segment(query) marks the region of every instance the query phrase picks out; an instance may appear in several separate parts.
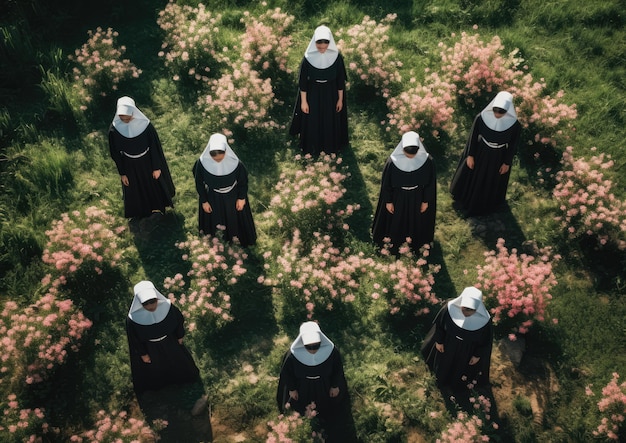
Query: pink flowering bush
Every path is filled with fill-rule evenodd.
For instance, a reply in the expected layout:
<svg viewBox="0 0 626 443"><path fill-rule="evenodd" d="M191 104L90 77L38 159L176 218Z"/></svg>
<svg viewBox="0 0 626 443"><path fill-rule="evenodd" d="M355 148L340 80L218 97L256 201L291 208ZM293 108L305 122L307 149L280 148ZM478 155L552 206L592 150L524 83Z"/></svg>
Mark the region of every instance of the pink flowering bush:
<svg viewBox="0 0 626 443"><path fill-rule="evenodd" d="M601 414L601 423L593 432L593 436L615 441L622 441L626 435L626 426L624 425L626 414L626 381L618 385L619 373L612 373L612 379L606 386L602 388L602 396L597 403L598 410ZM595 395L588 386L585 393L589 396Z"/></svg>
<svg viewBox="0 0 626 443"><path fill-rule="evenodd" d="M562 169L556 175L556 185L553 191L553 196L558 204L559 212L556 219L569 238L579 240L586 238L594 238L599 248L611 244L622 250L626 250L626 202L619 199L611 192L612 186L612 181L606 178L603 171L611 169L615 162L603 153L591 157L588 161L583 158L574 158L573 149L570 145L563 153L562 160Z"/></svg>
<svg viewBox="0 0 626 443"><path fill-rule="evenodd" d="M474 415L470 415L464 412L458 412L456 420L451 423L446 430L443 431L440 438L435 439L437 443L474 443L485 442L490 440L488 436L482 435L481 430L483 423L481 419Z"/></svg>
<svg viewBox="0 0 626 443"><path fill-rule="evenodd" d="M444 80L436 72L429 72L423 84L418 83L415 77L411 77L408 83L410 87L406 90L394 96L390 96L387 101L388 112L386 121L384 123L388 132L392 131L401 134L413 130L419 132L423 135L431 134L437 139L440 129L450 133L454 132L457 126L453 119L454 109L455 85Z"/></svg>
<svg viewBox="0 0 626 443"><path fill-rule="evenodd" d="M269 232L274 238L289 239L297 228L300 233L300 237L306 243L313 238L313 232L322 232L330 234L335 241L346 236L348 228L346 221L361 206L349 204L344 206L340 201L346 192L344 184L349 175L346 168L341 166L343 159L334 155L322 155L317 159L313 159L308 155L304 157L299 155L295 157L295 161L287 164L285 171L281 173L279 180L275 187L275 192L267 211L262 214L263 223L268 225Z"/></svg>
<svg viewBox="0 0 626 443"><path fill-rule="evenodd" d="M0 422L0 440L4 442L40 442L46 434L52 434L53 431L45 421L44 410L39 408L29 409L20 408L16 393L10 393L7 397L0 400L0 411L2 411L2 419Z"/></svg>
<svg viewBox="0 0 626 443"><path fill-rule="evenodd" d="M385 98L389 96L391 88L398 85L402 80L399 70L403 65L395 51L389 44L388 30L397 17L397 14L389 14L378 23L368 16L364 17L361 23L353 26L346 30L340 28L336 33L338 38L337 45L341 52L347 65L350 85L366 85L375 88L377 93Z"/></svg>
<svg viewBox="0 0 626 443"><path fill-rule="evenodd" d="M556 144L555 136L563 134L560 129L563 123L572 122L577 116L576 106L562 103L564 92L559 90L554 98L544 94L546 84L544 80L535 81L520 57L518 48L507 53L499 37L495 36L488 42L483 41L479 34L470 35L463 32L459 40L450 47L440 41L441 75L443 80L455 85L456 95L466 103L481 109L497 92L505 90L510 92L514 95L519 122L533 134L530 143Z"/></svg>
<svg viewBox="0 0 626 443"><path fill-rule="evenodd" d="M123 234L126 230L122 220L107 213L105 209L91 206L81 211L74 211L62 214L60 219L53 223L51 229L46 231L48 241L42 255L42 261L51 267L51 272L42 280L45 286L49 285L54 288L59 288L79 275L82 281L92 281L101 278L105 269L115 269L121 266L122 251L125 244Z"/></svg>
<svg viewBox="0 0 626 443"><path fill-rule="evenodd" d="M74 86L78 91L84 104L83 109L92 101L94 96L106 96L112 91L116 91L120 82L125 79L138 78L142 72L128 59L123 58L126 49L123 45L118 47L116 41L119 33L109 28L105 31L99 27L94 31L88 31L89 39L81 48L76 50L74 55L70 55L69 59L77 64L73 69Z"/></svg>
<svg viewBox="0 0 626 443"><path fill-rule="evenodd" d="M315 404L311 403L306 408L304 417L297 412L293 411L288 411L284 414L279 415L277 420L268 422L269 431L266 439L266 443L290 443L297 442L322 443L325 441L320 431L313 430L317 428L316 421L317 412L315 409Z"/></svg>
<svg viewBox="0 0 626 443"><path fill-rule="evenodd" d="M196 7L176 4L175 0L170 0L164 9L159 12L157 23L165 33L165 38L158 56L163 58L165 65L173 75L173 80L180 80L182 76L199 81L207 81L212 72L223 58L222 49L218 49L217 37L222 16L206 9L205 5L201 3Z"/></svg>
<svg viewBox="0 0 626 443"><path fill-rule="evenodd" d="M69 441L80 443L84 442L95 443L101 443L116 442L125 443L151 441L156 441L160 440L158 433L167 427L167 421L159 419L153 421L152 427L143 421L132 417L125 411L107 413L101 409L97 414L97 420L95 424L95 428L70 437Z"/></svg>
<svg viewBox="0 0 626 443"><path fill-rule="evenodd" d="M248 11L244 12L244 16L241 20L245 25L245 32L240 36L241 48L241 54L244 61L250 63L254 69L265 77L277 72L291 73L291 69L287 66L289 53L292 46L291 28L295 17L282 11L278 8L270 9L258 17L251 15Z"/></svg>
<svg viewBox="0 0 626 443"><path fill-rule="evenodd" d="M257 71L252 68L249 63L244 61L240 63L233 63L227 72L217 79L208 79L209 94L199 98L198 105L202 110L203 115L212 126L219 127L226 136L231 136L233 127L248 129L283 129L284 125L279 124L273 117L272 109L275 104L280 104L273 91L271 78L262 79Z"/></svg>
<svg viewBox="0 0 626 443"><path fill-rule="evenodd" d="M14 301L7 301L0 315L0 362L0 384L13 385L21 383L31 384L45 381L56 367L65 363L69 352L77 352L87 330L93 325L75 306L71 300L60 300L54 294L55 290L51 290L33 304L25 308L20 308Z"/></svg>
<svg viewBox="0 0 626 443"><path fill-rule="evenodd" d="M165 278L164 289L169 291L168 296L180 308L182 313L190 322L188 326L189 331L194 331L202 324L208 324L213 327L220 327L232 321L231 306L231 293L236 288L240 278L246 273L245 262L247 254L240 246L226 242L219 236L204 236L176 244L179 249L186 251L182 257L185 261L190 263L191 268L185 277L181 274Z"/></svg>
<svg viewBox="0 0 626 443"><path fill-rule="evenodd" d="M553 255L548 247L539 250L538 258L527 254L519 254L514 247L510 252L505 246L505 239L499 238L495 249L485 253L485 264L477 266L478 273L476 287L482 290L485 304L492 316L494 324L504 333L510 332L509 338L515 340L515 333L525 334L536 321L544 322L547 306L552 298L551 290L557 283L552 267L554 263L561 258L558 254Z"/></svg>

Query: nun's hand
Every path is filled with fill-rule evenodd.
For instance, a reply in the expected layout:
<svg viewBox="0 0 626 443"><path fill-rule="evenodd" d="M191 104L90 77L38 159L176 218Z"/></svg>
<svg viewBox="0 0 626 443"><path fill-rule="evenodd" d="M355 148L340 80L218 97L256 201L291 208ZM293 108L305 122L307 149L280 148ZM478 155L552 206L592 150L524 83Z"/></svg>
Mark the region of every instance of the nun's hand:
<svg viewBox="0 0 626 443"><path fill-rule="evenodd" d="M469 169L473 170L475 165L475 161L473 156L468 156L466 159L466 163Z"/></svg>
<svg viewBox="0 0 626 443"><path fill-rule="evenodd" d="M152 175L155 180L158 180L161 175L161 170L154 170Z"/></svg>
<svg viewBox="0 0 626 443"><path fill-rule="evenodd" d="M202 205L203 211L206 213L210 213L212 212L212 208L210 204L207 202L203 202Z"/></svg>
<svg viewBox="0 0 626 443"><path fill-rule="evenodd" d="M343 108L343 101L341 98L337 101L336 106L336 112L340 112Z"/></svg>
<svg viewBox="0 0 626 443"><path fill-rule="evenodd" d="M143 355L141 355L141 358L143 362L148 364L151 363L151 360L149 355L147 354Z"/></svg>
<svg viewBox="0 0 626 443"><path fill-rule="evenodd" d="M394 204L392 203L386 203L386 209L389 213L393 214L394 212Z"/></svg>
<svg viewBox="0 0 626 443"><path fill-rule="evenodd" d="M506 174L509 171L510 167L509 165L503 163L499 169L499 174L502 175Z"/></svg>
<svg viewBox="0 0 626 443"><path fill-rule="evenodd" d="M436 348L438 352L443 353L444 353L444 344L441 344L436 342L435 344L435 348Z"/></svg>
<svg viewBox="0 0 626 443"><path fill-rule="evenodd" d="M420 212L423 213L427 211L429 205L428 202L423 202L421 203Z"/></svg>
<svg viewBox="0 0 626 443"><path fill-rule="evenodd" d="M475 365L480 359L480 357L472 356L469 361L469 365Z"/></svg>
<svg viewBox="0 0 626 443"><path fill-rule="evenodd" d="M338 397L340 391L339 387L331 387L329 391L329 394L331 398L333 398Z"/></svg>
<svg viewBox="0 0 626 443"><path fill-rule="evenodd" d="M309 106L307 101L306 100L302 100L301 105L301 109L304 114L309 114Z"/></svg>
<svg viewBox="0 0 626 443"><path fill-rule="evenodd" d="M121 175L121 182L122 182L124 186L129 186L129 180L127 176L125 175Z"/></svg>
<svg viewBox="0 0 626 443"><path fill-rule="evenodd" d="M183 343L183 338L179 338L178 341L178 342L181 346Z"/></svg>
<svg viewBox="0 0 626 443"><path fill-rule="evenodd" d="M298 399L298 391L296 390L292 390L294 391L289 391L289 394L290 398L297 401Z"/></svg>
<svg viewBox="0 0 626 443"><path fill-rule="evenodd" d="M241 211L244 209L246 201L245 199L237 199L236 204L236 209L237 211Z"/></svg>

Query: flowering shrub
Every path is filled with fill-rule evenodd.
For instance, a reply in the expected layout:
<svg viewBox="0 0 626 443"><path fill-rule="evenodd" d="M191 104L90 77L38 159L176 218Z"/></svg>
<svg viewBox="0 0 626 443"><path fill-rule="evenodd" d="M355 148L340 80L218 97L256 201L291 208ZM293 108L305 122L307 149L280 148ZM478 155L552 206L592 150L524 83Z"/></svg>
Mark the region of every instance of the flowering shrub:
<svg viewBox="0 0 626 443"><path fill-rule="evenodd" d="M482 435L481 428L483 424L481 419L474 415L470 415L464 412L458 412L456 420L449 425L447 429L443 431L440 437L435 441L438 443L476 443L488 441L490 440L488 436Z"/></svg>
<svg viewBox="0 0 626 443"><path fill-rule="evenodd" d="M485 253L485 264L477 266L478 274L476 287L482 290L486 305L493 317L494 324L499 326L504 332L512 332L509 336L510 340L515 340L515 332L526 333L535 321L544 321L547 306L552 297L550 291L558 283L552 269L552 260L556 261L560 260L560 255L552 255L549 248L540 249L538 258L525 254L518 254L516 248L510 251L506 248L504 239L498 238L496 249Z"/></svg>
<svg viewBox="0 0 626 443"><path fill-rule="evenodd" d="M97 421L95 424L95 429L86 431L78 435L72 435L69 441L80 443L84 441L91 443L97 443L116 442L125 443L149 441L156 441L160 439L157 433L167 427L167 421L159 419L153 421L153 427L148 426L143 420L136 419L128 416L128 412L122 411L109 414L100 409L97 414Z"/></svg>
<svg viewBox="0 0 626 443"><path fill-rule="evenodd" d="M300 233L300 238L306 242L313 237L314 232L331 233L334 240L343 237L349 226L344 222L354 211L359 209L360 205L348 205L339 208L339 202L346 192L343 183L348 176L345 168L339 169L343 159L334 155L321 156L317 159L313 159L308 155L304 157L299 155L295 157L295 162L287 166L286 170L281 173L279 181L275 187L275 194L270 202L269 209L262 216L269 225L272 236L280 238L291 238L293 232L297 229ZM303 161L304 168L299 167L298 161Z"/></svg>
<svg viewBox="0 0 626 443"><path fill-rule="evenodd" d="M478 34L470 35L464 32L459 40L451 48L440 41L441 68L443 81L455 84L458 96L469 104L485 105L499 91L506 90L512 93L516 99L518 119L524 128L528 128L535 134L531 142L539 142L543 144L555 144L554 135L561 133L558 129L560 123L573 120L578 116L575 105L569 106L560 102L564 95L563 91L559 91L555 98L543 95L546 85L545 80L535 81L531 74L524 72L529 68L525 66L521 67L523 61L517 48L505 55L503 44L498 36L494 36L490 42L484 42ZM540 132L547 132L543 136Z"/></svg>
<svg viewBox="0 0 626 443"><path fill-rule="evenodd" d="M290 29L295 17L283 12L279 8L269 10L257 17L252 16L247 10L241 20L246 25L246 30L241 36L241 52L243 60L252 64L254 70L264 73L271 73L276 70L290 74L292 70L287 67L288 55L292 45L292 38L290 34Z"/></svg>
<svg viewBox="0 0 626 443"><path fill-rule="evenodd" d="M4 441L35 442L42 441L42 436L53 431L45 421L44 410L39 408L31 409L21 409L17 400L17 395L12 393L7 395L6 399L0 400L0 409L2 412L2 419L0 426L0 440Z"/></svg>
<svg viewBox="0 0 626 443"><path fill-rule="evenodd" d="M21 310L14 301L7 301L0 316L0 352L1 357L0 370L0 383L8 382L6 377L11 377L10 384L24 380L27 384L38 383L46 379L55 368L66 362L68 351L77 352L84 334L92 325L92 322L88 319L76 308L71 300L58 300L53 289L32 305Z"/></svg>
<svg viewBox="0 0 626 443"><path fill-rule="evenodd" d="M205 118L214 125L223 125L221 131L227 136L232 135L231 127L236 126L248 129L255 128L263 129L284 128L273 119L271 110L274 104L280 103L275 97L270 78L262 79L257 71L253 70L248 62L231 65L232 73L226 73L217 79L207 79L210 93L198 100L198 104L201 108Z"/></svg>
<svg viewBox="0 0 626 443"><path fill-rule="evenodd" d="M88 105L95 96L105 96L111 91L116 91L120 82L125 79L138 78L142 71L132 64L129 59L123 59L123 55L127 49L123 46L117 47L116 40L119 34L110 28L105 31L99 27L94 31L88 30L89 39L81 48L76 50L74 55L69 56L70 60L76 62L77 66L73 68L74 85L78 90L83 102Z"/></svg>
<svg viewBox="0 0 626 443"><path fill-rule="evenodd" d="M169 68L173 75L174 80L180 80L181 74L197 80L207 81L207 75L223 58L222 54L218 51L216 37L219 32L219 26L222 16L207 10L204 4L200 3L196 8L188 5L178 5L175 0L171 0L160 13L156 23L165 31L165 38L158 56L164 58L165 66Z"/></svg>
<svg viewBox="0 0 626 443"><path fill-rule="evenodd" d="M626 381L618 385L619 373L613 373L611 381L602 389L602 398L598 401L597 405L599 412L603 414L601 419L601 423L593 433L596 437L601 437L609 440L622 441L625 435L626 427L624 427L624 422L626 414ZM585 393L589 396L595 395L588 386Z"/></svg>
<svg viewBox="0 0 626 443"><path fill-rule="evenodd" d="M339 29L336 34L339 38L337 45L348 64L347 69L354 74L351 78L351 83L372 86L385 98L390 94L390 86L401 83L401 76L399 70L403 64L398 59L395 50L388 45L389 37L387 33L391 25L395 20L398 14L389 14L378 23L366 15L361 23L353 26L347 30Z"/></svg>
<svg viewBox="0 0 626 443"><path fill-rule="evenodd" d="M605 178L602 170L608 170L615 164L606 154L595 155L588 161L583 158L575 159L572 153L574 149L570 146L563 152L562 161L562 170L556 173L557 183L553 191L553 195L559 206L560 214L555 218L570 239L581 239L587 237L595 238L599 247L614 243L620 250L626 250L626 202L620 200L611 193L612 181Z"/></svg>
<svg viewBox="0 0 626 443"><path fill-rule="evenodd" d="M432 72L427 75L424 85L419 84L413 76L409 81L412 86L407 90L397 95L388 98L387 105L389 111L387 115L388 119L385 123L387 132L394 130L401 134L411 130L431 133L437 138L438 131L442 129L448 132L453 132L456 128L456 124L452 119L454 111L452 101L454 97L455 85L445 81L436 73Z"/></svg>
<svg viewBox="0 0 626 443"><path fill-rule="evenodd" d="M227 243L219 236L207 236L177 243L179 249L189 251L181 257L191 264L191 269L187 274L188 282L182 274L165 278L164 289L170 291L168 297L178 306L185 317L192 322L188 326L189 331L194 331L198 326L197 322L209 322L213 325L219 327L233 320L231 313L231 297L227 292L232 290L238 282L239 277L248 272L244 266L247 255L243 249L236 245Z"/></svg>
<svg viewBox="0 0 626 443"><path fill-rule="evenodd" d="M311 403L306 408L304 417L297 412L291 410L290 413L278 415L278 420L268 422L268 426L270 430L267 435L266 443L286 443L299 442L322 443L325 441L320 432L315 430L315 419L317 412L315 409L315 403Z"/></svg>
<svg viewBox="0 0 626 443"><path fill-rule="evenodd" d="M51 266L53 271L44 279L44 285L51 284L55 289L64 284L79 271L92 278L102 275L104 267L113 268L120 266L120 260L122 256L122 245L119 244L120 236L126 228L120 219L109 214L103 209L91 206L82 211L61 214L61 219L54 222L51 229L46 231L48 241L42 255L43 262Z"/></svg>

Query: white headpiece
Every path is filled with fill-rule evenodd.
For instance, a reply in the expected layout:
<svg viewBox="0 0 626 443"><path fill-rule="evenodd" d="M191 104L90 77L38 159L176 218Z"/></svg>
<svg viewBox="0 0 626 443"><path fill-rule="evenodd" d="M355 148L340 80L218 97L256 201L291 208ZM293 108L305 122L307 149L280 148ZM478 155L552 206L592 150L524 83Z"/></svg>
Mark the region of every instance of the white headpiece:
<svg viewBox="0 0 626 443"><path fill-rule="evenodd" d="M150 122L150 120L136 107L135 102L132 98L125 96L118 99L116 112L112 124L120 134L127 138L133 138L143 133ZM133 117L128 124L124 122L118 117L121 115L129 115Z"/></svg>
<svg viewBox="0 0 626 443"><path fill-rule="evenodd" d="M451 317L456 325L466 330L472 331L480 329L489 321L490 317L482 301L482 292L478 289L474 287L466 287L461 294L457 298L453 299L448 302L448 310ZM475 309L475 313L468 317L464 315L461 309L463 307Z"/></svg>
<svg viewBox="0 0 626 443"><path fill-rule="evenodd" d="M500 132L507 130L517 121L517 116L513 102L513 97L511 93L504 91L498 93L494 99L487 105L481 113L481 116L487 127L495 131ZM493 110L494 107L500 108L506 110L506 114L499 118L495 117Z"/></svg>
<svg viewBox="0 0 626 443"><path fill-rule="evenodd" d="M313 66L318 69L325 69L331 66L337 59L339 52L331 31L327 26L320 26L315 29L314 34L305 52L304 56L309 62ZM317 49L316 44L317 40L328 40L329 44L327 49L324 53L320 53Z"/></svg>
<svg viewBox="0 0 626 443"><path fill-rule="evenodd" d="M429 155L421 141L419 135L413 131L409 131L403 135L401 140L392 153L390 157L395 166L402 171L407 172L411 172L416 170L423 166ZM412 158L407 157L404 152L404 148L409 146L418 146L419 148L416 155Z"/></svg>
<svg viewBox="0 0 626 443"><path fill-rule="evenodd" d="M141 325L149 325L161 322L167 315L171 306L171 301L157 291L153 283L149 281L141 281L134 286L134 298L127 316L134 322ZM152 312L145 309L142 305L145 301L151 300L157 298L157 309Z"/></svg>
<svg viewBox="0 0 626 443"><path fill-rule="evenodd" d="M300 332L297 338L295 339L290 348L291 352L298 361L307 366L316 366L323 363L328 359L334 348L333 342L321 332L319 325L312 321L303 323L300 327ZM320 348L313 355L306 350L305 345L320 342Z"/></svg>
<svg viewBox="0 0 626 443"><path fill-rule="evenodd" d="M200 160L204 168L213 175L220 176L227 175L233 172L237 167L239 163L239 158L230 147L228 144L227 139L223 134L215 133L210 138L205 149L201 155ZM225 155L222 161L218 162L213 159L210 155L210 151L224 151Z"/></svg>

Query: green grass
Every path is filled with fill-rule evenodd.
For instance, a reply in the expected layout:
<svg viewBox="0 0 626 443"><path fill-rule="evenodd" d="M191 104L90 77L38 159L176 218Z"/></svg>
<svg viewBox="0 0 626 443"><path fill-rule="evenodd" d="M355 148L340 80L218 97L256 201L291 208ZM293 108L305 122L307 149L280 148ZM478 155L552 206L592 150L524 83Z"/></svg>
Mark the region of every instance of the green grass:
<svg viewBox="0 0 626 443"><path fill-rule="evenodd" d="M97 409L118 409L133 403L125 338L120 323L129 305L132 282L147 277L157 282L184 266L174 243L197 231L197 199L191 169L213 131L196 110L196 89L171 81L157 55L163 35L154 19L167 2L142 1L128 7L120 1L79 10L83 17L74 16L67 10L33 0L34 10L12 11L28 23L28 34L5 22L0 24L6 38L0 62L12 61L0 79L20 87L0 89L3 105L0 114L0 298L32 302L43 274L40 257L45 241L44 232L62 212L108 201L113 212L122 214L119 177L109 157L106 134L113 113L115 96L104 100L97 108L86 113L76 112L76 99L67 81L66 55L86 41L86 29L114 27L127 47L126 55L144 71L139 82L124 84L118 95L131 94L158 130L177 187L176 208L150 234L134 236L124 275L116 275L104 301L83 300L87 314L98 317L89 344L56 373L56 392L67 393L44 401L57 426L76 431L88 424ZM296 16L290 66L295 72L312 30L320 23L346 29L368 15L380 19L390 12L399 13L389 38L403 62L403 78L423 75L423 69L437 62L437 43L477 24L482 36L500 35L508 51L519 47L535 78L545 78L551 94L563 88L568 103L576 103L580 114L569 142L578 156L588 156L591 146L612 155L616 165L610 173L616 195L626 198L624 171L626 47L625 15L620 1L451 0L402 2L297 0L268 2ZM517 441L585 441L594 426L593 404L584 397L584 385L593 384L597 390L609 381L611 373L626 367L626 282L624 254L601 254L565 240L552 218L555 209L548 186L537 183L536 166L520 159L515 162L508 196L511 212L501 217L509 248L529 239L543 246L552 245L561 255L551 312L559 324L540 327L529 334L527 354L554 369L560 391L550 393L543 425L532 424L527 397L518 396L505 431ZM429 373L416 356L428 322L423 319L393 319L378 311L369 312L356 306L357 314L337 314L321 326L341 349L352 394L354 420L362 442L405 441L411 431L432 442L448 420L446 415L438 421L424 417L444 405ZM218 333L206 332L189 345L196 357L216 417L233 433L239 433L251 441L263 441L254 431L276 416L273 396L281 357L299 326L285 320L271 290L250 281L249 292L236 295L234 322ZM346 200L363 206L350 220L353 249L369 251L369 230L379 191L381 167L398 140L379 127L385 111L384 102L369 91L347 91L352 147L342 155L351 172ZM452 210L447 185L465 140L466 127L440 144L433 140L426 145L435 156L439 177L436 243L432 259L443 265L434 290L444 299L474 282L476 265L482 263L484 251L494 247L499 231L482 238L473 235L470 224ZM258 224L259 245L250 252L259 274L264 250L276 246L259 216L268 207L277 178L296 150L281 132L240 136L233 147L249 169L251 205ZM219 37L231 43L242 30L239 19L245 9L260 10L257 2L217 0L204 3L225 15L230 26ZM50 23L66 25L81 20L76 30L67 26L57 42L36 35L52 36L51 28L36 11L52 15ZM295 92L286 92L280 118L287 124ZM382 414L380 404L391 404L404 418ZM29 394L42 402L51 393L43 389ZM222 434L215 441L231 441Z"/></svg>

